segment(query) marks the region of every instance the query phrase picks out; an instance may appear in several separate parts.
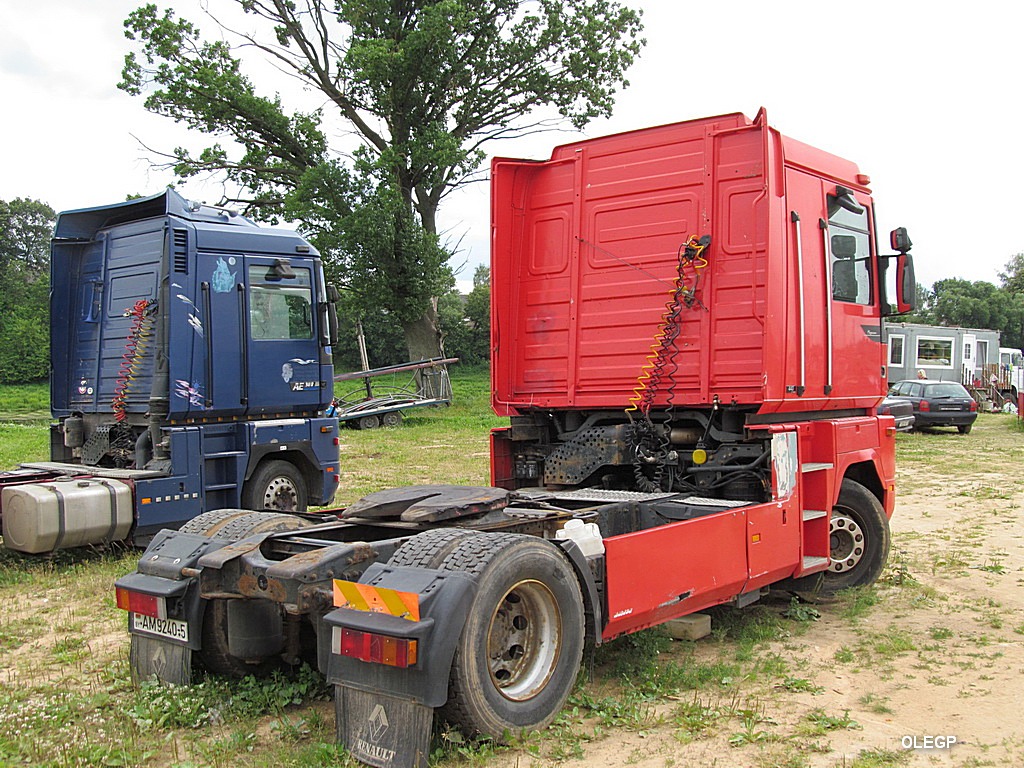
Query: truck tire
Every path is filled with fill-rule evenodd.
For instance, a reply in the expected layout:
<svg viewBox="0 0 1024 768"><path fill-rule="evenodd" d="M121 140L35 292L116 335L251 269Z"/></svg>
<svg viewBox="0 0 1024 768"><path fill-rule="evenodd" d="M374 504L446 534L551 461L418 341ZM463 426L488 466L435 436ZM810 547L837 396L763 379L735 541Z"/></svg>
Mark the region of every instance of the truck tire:
<svg viewBox="0 0 1024 768"><path fill-rule="evenodd" d="M832 511L830 526L830 553L831 563L824 578L823 591L828 595L843 589L873 584L881 574L887 562L890 545L890 533L888 519L878 498L861 484L844 478L837 502Z"/></svg>
<svg viewBox="0 0 1024 768"><path fill-rule="evenodd" d="M483 535L466 538L441 562L442 569L465 572L476 577L478 588L459 639L449 681L448 701L441 710L442 718L472 734L483 734L499 740L510 734L546 727L561 710L576 681L584 644L584 611L580 586L570 563L553 545L537 537L511 534Z"/></svg>
<svg viewBox="0 0 1024 768"><path fill-rule="evenodd" d="M203 513L191 519L180 527L180 532L197 534L213 538L227 538L222 533L224 526L233 519L251 514L253 510L241 509L219 509Z"/></svg>
<svg viewBox="0 0 1024 768"><path fill-rule="evenodd" d="M841 590L873 584L882 573L887 562L891 539L888 519L878 498L861 484L849 479L843 479L837 503L833 507L830 524L830 565L826 571L795 579L787 579L774 587L794 593L811 602L832 598Z"/></svg>
<svg viewBox="0 0 1024 768"><path fill-rule="evenodd" d="M375 429L379 427L380 421L377 415L369 415L360 417L355 423L358 429L365 430Z"/></svg>
<svg viewBox="0 0 1024 768"><path fill-rule="evenodd" d="M271 460L261 463L243 488L242 500L243 506L253 510L271 509L280 512L301 512L307 510L308 496L305 479L297 467L288 461L280 460Z"/></svg>
<svg viewBox="0 0 1024 768"><path fill-rule="evenodd" d="M407 540L397 549L388 562L389 565L417 567L436 569L440 567L442 563L466 538L481 534L476 531L458 528L439 528L420 533Z"/></svg>
<svg viewBox="0 0 1024 768"><path fill-rule="evenodd" d="M396 427L400 425L403 419L403 414L399 411L385 412L381 417L381 423L383 427Z"/></svg>

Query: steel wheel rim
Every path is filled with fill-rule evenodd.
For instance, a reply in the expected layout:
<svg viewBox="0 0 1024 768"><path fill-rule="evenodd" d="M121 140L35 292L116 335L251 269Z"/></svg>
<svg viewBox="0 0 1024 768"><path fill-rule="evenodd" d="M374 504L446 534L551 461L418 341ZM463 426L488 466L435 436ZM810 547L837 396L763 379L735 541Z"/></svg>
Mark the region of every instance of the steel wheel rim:
<svg viewBox="0 0 1024 768"><path fill-rule="evenodd" d="M295 511L297 507L297 490L289 478L282 476L272 479L268 485L264 495L264 508L285 511Z"/></svg>
<svg viewBox="0 0 1024 768"><path fill-rule="evenodd" d="M866 538L863 530L858 521L845 511L841 510L834 510L830 522L830 561L829 571L836 573L844 573L856 567L861 561L865 555Z"/></svg>
<svg viewBox="0 0 1024 768"><path fill-rule="evenodd" d="M555 596L547 586L537 580L523 580L512 586L500 600L491 618L487 638L488 663L491 680L498 692L508 700L519 702L533 698L543 690L554 673L560 652L562 633L562 619Z"/></svg>

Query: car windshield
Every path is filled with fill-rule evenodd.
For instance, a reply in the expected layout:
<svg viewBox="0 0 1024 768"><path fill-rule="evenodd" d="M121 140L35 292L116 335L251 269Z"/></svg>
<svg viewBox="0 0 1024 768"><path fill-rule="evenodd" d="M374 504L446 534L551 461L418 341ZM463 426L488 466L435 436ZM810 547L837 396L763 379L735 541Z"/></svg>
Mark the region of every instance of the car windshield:
<svg viewBox="0 0 1024 768"><path fill-rule="evenodd" d="M925 397L941 398L948 397L970 397L961 384L950 382L944 383L927 385L925 389Z"/></svg>

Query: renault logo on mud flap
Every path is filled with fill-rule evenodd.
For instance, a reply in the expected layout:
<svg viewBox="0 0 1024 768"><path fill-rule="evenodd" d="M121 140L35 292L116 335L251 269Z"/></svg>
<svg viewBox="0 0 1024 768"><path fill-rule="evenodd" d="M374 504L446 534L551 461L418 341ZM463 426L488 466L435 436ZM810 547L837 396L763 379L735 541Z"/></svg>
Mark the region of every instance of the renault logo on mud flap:
<svg viewBox="0 0 1024 768"><path fill-rule="evenodd" d="M389 722L384 708L381 704L377 704L368 718L369 730L368 737L373 742L379 742L380 738L382 737L389 727Z"/></svg>

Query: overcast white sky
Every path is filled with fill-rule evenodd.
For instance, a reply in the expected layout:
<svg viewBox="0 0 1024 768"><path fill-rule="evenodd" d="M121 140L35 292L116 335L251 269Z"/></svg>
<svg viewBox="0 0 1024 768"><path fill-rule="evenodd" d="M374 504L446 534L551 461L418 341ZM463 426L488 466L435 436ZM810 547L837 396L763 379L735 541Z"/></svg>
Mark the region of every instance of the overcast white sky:
<svg viewBox="0 0 1024 768"><path fill-rule="evenodd" d="M906 225L912 237L919 281L927 284L948 277L998 282L998 273L1013 254L1024 251L1024 230L1019 224L1024 173L1024 95L1020 48L1024 4L895 1L813 2L626 0L644 11L647 46L629 75L632 86L619 95L614 117L591 124L587 137L733 111L753 116L764 105L773 125L787 135L855 161L872 180L883 248L890 228ZM123 38L123 20L142 0L38 0L32 3L0 1L0 170L0 199L35 197L60 210L116 202L130 193L157 193L171 178L150 168L148 156L135 137L160 150L201 143L175 123L146 113L140 100L115 89L129 42ZM460 278L471 279L475 265L487 262L488 218L486 183L451 197L442 212L442 223L463 248L452 264L466 264ZM554 145L575 140L576 133L536 136L491 147L494 155L546 158ZM217 184L192 182L182 188L186 196L215 202L221 194ZM199 0L170 2L185 18L200 19ZM229 0L208 0L213 10Z"/></svg>

